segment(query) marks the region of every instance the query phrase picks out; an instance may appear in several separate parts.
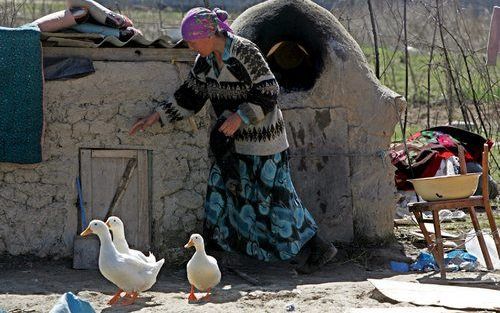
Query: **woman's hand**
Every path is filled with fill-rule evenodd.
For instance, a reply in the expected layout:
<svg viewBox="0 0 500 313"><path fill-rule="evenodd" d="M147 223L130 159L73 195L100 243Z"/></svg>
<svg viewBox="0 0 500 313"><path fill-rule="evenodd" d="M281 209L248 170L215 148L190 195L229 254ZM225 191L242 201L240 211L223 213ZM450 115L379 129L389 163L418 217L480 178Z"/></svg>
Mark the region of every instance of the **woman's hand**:
<svg viewBox="0 0 500 313"><path fill-rule="evenodd" d="M234 113L228 117L218 130L228 137L232 136L238 129L240 127L242 120L238 113Z"/></svg>
<svg viewBox="0 0 500 313"><path fill-rule="evenodd" d="M159 112L155 112L144 118L139 118L132 127L129 132L129 135L134 135L137 130L141 130L142 131L146 128L151 126L160 120L160 114Z"/></svg>

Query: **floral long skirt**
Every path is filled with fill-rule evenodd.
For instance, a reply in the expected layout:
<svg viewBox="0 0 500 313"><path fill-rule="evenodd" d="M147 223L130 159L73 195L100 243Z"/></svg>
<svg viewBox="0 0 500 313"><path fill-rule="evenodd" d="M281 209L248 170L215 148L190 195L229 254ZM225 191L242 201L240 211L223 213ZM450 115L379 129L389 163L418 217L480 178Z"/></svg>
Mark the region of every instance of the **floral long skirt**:
<svg viewBox="0 0 500 313"><path fill-rule="evenodd" d="M288 260L297 255L305 243L314 236L317 230L317 225L312 216L301 202L292 183L289 163L288 150L269 156L257 156L232 153L231 163L225 165L215 162L210 171L205 204L205 212L206 220L205 229L210 241L215 243L226 251L238 251L259 259L267 261L278 260Z"/></svg>

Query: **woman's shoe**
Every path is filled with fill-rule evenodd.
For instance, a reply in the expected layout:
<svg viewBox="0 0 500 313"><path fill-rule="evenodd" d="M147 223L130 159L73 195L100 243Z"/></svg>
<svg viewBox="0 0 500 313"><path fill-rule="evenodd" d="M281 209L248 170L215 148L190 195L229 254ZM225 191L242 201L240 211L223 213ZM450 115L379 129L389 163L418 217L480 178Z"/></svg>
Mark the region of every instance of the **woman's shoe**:
<svg viewBox="0 0 500 313"><path fill-rule="evenodd" d="M328 241L324 239L318 233L305 245L309 245L311 250L310 254L305 264L296 269L298 272L304 274L309 274L318 270L332 259L336 255L338 251L336 247Z"/></svg>
<svg viewBox="0 0 500 313"><path fill-rule="evenodd" d="M338 251L336 247L331 243L329 248L317 257L313 253L306 263L302 266L296 269L298 273L303 274L310 274L317 271L326 264L334 258Z"/></svg>

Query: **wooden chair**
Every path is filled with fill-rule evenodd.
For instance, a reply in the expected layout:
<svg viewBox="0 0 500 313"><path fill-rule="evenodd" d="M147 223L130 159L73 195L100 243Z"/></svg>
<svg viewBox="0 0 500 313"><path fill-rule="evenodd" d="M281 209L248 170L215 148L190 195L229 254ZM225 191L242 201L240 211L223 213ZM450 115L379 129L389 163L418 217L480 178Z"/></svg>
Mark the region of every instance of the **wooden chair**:
<svg viewBox="0 0 500 313"><path fill-rule="evenodd" d="M467 208L479 242L488 270L492 270L493 266L477 217L475 207L484 207L486 212L491 230L499 257L500 257L500 238L492 211L489 199L488 180L488 159L489 147L485 143L482 155L482 196L472 196L468 198L427 202L417 202L409 204L409 211L414 214L427 244L428 248L433 254L439 266L442 279L446 279L446 270L444 264L444 255L443 240L441 234L439 211L445 209L454 210L462 208ZM467 173L463 147L459 146L460 169L462 175ZM435 242L431 239L430 235L423 223L433 223L435 232ZM432 211L432 219L423 219L423 211Z"/></svg>

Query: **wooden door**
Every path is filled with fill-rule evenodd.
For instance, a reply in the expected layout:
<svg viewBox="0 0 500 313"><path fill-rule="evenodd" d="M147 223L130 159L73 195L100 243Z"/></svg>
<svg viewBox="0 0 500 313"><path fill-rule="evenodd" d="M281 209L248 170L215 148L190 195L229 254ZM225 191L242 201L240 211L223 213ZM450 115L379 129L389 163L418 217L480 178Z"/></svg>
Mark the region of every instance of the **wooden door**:
<svg viewBox="0 0 500 313"><path fill-rule="evenodd" d="M130 160L137 159L137 165L131 173L128 184L121 198L116 205L113 215L118 216L124 222L126 239L131 247L144 251L150 248L151 235L150 202L149 155L147 150L138 150L80 149L80 174L82 185L83 200L86 216L86 226L93 219L104 220L121 179Z"/></svg>

